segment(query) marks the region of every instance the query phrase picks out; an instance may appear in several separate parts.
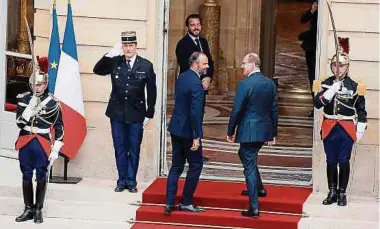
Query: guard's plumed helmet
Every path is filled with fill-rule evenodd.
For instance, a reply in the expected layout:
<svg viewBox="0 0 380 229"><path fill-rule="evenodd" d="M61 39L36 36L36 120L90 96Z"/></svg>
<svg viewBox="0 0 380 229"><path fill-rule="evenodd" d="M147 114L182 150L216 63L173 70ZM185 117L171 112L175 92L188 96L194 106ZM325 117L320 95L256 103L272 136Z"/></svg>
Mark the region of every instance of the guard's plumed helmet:
<svg viewBox="0 0 380 229"><path fill-rule="evenodd" d="M332 67L337 61L337 59L339 60L339 65L345 65L349 66L350 62L349 53L349 38L344 38L338 37L339 46L338 50L338 54L333 54L330 65L331 71L334 72ZM346 70L346 71L342 73L338 74L341 75L346 75L348 71L348 66ZM337 56L337 55L338 55L338 59Z"/></svg>
<svg viewBox="0 0 380 229"><path fill-rule="evenodd" d="M30 85L44 84L48 84L48 73L47 75L48 67L48 59L47 57L43 57L39 58L37 55L38 66L35 66L35 70L30 77L29 80ZM40 93L41 94L44 92Z"/></svg>
<svg viewBox="0 0 380 229"><path fill-rule="evenodd" d="M338 39L339 45L338 54L339 64L342 65L349 65L350 61L348 54L349 54L349 38L343 38L339 37ZM331 63L336 63L337 60L336 55L335 53L332 58Z"/></svg>

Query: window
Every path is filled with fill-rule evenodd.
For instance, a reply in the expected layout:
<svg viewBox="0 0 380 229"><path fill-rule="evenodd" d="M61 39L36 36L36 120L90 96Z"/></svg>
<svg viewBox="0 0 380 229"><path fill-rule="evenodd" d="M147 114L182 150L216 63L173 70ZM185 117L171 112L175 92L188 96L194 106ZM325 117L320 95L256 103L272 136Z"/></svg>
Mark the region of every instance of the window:
<svg viewBox="0 0 380 229"><path fill-rule="evenodd" d="M29 76L31 75L32 71L30 48L27 30L24 17L26 17L31 30L32 36L33 38L33 26L34 22L33 18L34 14L34 0L8 0L7 7L7 19L6 44L6 50L5 54L6 62L5 76L6 85L5 110L15 113L17 101L16 96L29 90Z"/></svg>

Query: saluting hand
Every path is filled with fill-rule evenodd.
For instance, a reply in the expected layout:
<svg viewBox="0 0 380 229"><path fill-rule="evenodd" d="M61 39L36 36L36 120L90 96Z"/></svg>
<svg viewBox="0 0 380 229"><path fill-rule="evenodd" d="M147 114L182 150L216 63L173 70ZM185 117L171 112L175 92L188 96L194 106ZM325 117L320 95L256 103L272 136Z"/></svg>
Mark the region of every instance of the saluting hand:
<svg viewBox="0 0 380 229"><path fill-rule="evenodd" d="M109 51L105 56L110 58L121 55L122 46L121 42L119 42L115 44Z"/></svg>

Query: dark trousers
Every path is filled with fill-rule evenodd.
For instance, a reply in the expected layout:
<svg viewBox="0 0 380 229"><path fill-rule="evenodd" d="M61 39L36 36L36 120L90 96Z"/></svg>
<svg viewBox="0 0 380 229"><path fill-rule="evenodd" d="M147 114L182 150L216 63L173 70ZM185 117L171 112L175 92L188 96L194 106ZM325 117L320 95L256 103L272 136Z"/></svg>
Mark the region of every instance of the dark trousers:
<svg viewBox="0 0 380 229"><path fill-rule="evenodd" d="M189 205L193 204L193 195L197 186L202 169L203 165L202 154L202 147L200 146L197 151L191 151L190 149L194 140L181 137L175 135L171 135L172 145L172 165L170 170L167 181L166 198L166 204L170 205L174 205L178 187L178 180L184 170L184 167L187 159L189 166L183 191L182 196L180 203L184 205Z"/></svg>
<svg viewBox="0 0 380 229"><path fill-rule="evenodd" d="M326 153L326 160L327 164L334 165L336 166L338 163L340 167L345 165L345 164L349 163L354 142L352 139L343 128L338 123L331 131L328 137L323 140L325 153Z"/></svg>
<svg viewBox="0 0 380 229"><path fill-rule="evenodd" d="M49 163L48 158L44 150L37 139L36 137L25 146L19 150L19 158L20 168L23 175L23 181L32 181L33 175L33 170L36 169L36 177L37 181L44 181L46 178L47 168Z"/></svg>
<svg viewBox="0 0 380 229"><path fill-rule="evenodd" d="M313 96L312 88L313 82L315 79L315 75L316 57L316 50L310 50L305 52L307 68L308 70L308 74L309 84L312 95Z"/></svg>
<svg viewBox="0 0 380 229"><path fill-rule="evenodd" d="M258 153L264 143L262 142L251 142L249 143L240 143L240 146L238 154L243 165L244 169L244 174L246 181L246 185L248 190L249 196L250 209L259 209L258 194L258 190L259 176L257 162Z"/></svg>
<svg viewBox="0 0 380 229"><path fill-rule="evenodd" d="M143 135L143 123L126 123L117 121L111 119L111 127L113 142L114 147L115 151L116 164L119 178L117 182L117 186L127 186L125 185L133 186L137 185L136 177L138 169L140 156L140 146L142 141Z"/></svg>

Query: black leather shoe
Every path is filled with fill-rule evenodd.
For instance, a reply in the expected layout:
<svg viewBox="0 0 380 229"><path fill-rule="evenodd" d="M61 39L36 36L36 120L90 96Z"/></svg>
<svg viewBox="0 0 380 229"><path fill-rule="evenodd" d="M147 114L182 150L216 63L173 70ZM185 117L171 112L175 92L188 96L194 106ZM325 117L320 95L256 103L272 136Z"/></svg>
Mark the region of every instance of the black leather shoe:
<svg viewBox="0 0 380 229"><path fill-rule="evenodd" d="M175 205L166 205L164 210L164 214L166 215L170 215L172 211L176 210L175 209Z"/></svg>
<svg viewBox="0 0 380 229"><path fill-rule="evenodd" d="M258 197L266 197L267 196L267 192L265 188L258 190Z"/></svg>
<svg viewBox="0 0 380 229"><path fill-rule="evenodd" d="M197 212L204 212L205 210L201 208L194 205L181 205L180 203L179 208L180 211Z"/></svg>
<svg viewBox="0 0 380 229"><path fill-rule="evenodd" d="M23 181L22 185L23 195L25 207L23 213L14 220L17 222L22 222L33 219L34 211L34 199L33 186L32 181Z"/></svg>
<svg viewBox="0 0 380 229"><path fill-rule="evenodd" d="M259 209L250 209L247 211L242 211L241 214L242 216L254 218L258 218L260 214L259 211Z"/></svg>
<svg viewBox="0 0 380 229"><path fill-rule="evenodd" d="M14 220L17 222L22 222L33 219L34 215L34 210L32 206L25 206L24 212Z"/></svg>
<svg viewBox="0 0 380 229"><path fill-rule="evenodd" d="M337 190L333 187L331 187L329 192L327 196L323 201L322 204L325 205L330 205L337 202Z"/></svg>
<svg viewBox="0 0 380 229"><path fill-rule="evenodd" d="M130 193L137 193L138 191L136 186L128 186L128 189Z"/></svg>
<svg viewBox="0 0 380 229"><path fill-rule="evenodd" d="M118 185L114 190L116 192L123 192L126 188L127 187L123 186Z"/></svg>
<svg viewBox="0 0 380 229"><path fill-rule="evenodd" d="M347 204L346 190L339 190L339 193L337 197L337 205L340 206L346 206Z"/></svg>
<svg viewBox="0 0 380 229"><path fill-rule="evenodd" d="M42 207L41 206L37 206L34 213L34 223L39 224L43 223L42 211Z"/></svg>
<svg viewBox="0 0 380 229"><path fill-rule="evenodd" d="M210 159L206 157L202 157L203 162L206 163L210 161Z"/></svg>
<svg viewBox="0 0 380 229"><path fill-rule="evenodd" d="M38 181L37 183L36 192L36 201L34 215L34 223L39 224L43 223L43 217L42 210L44 203L46 191L46 184L47 184L46 180L42 181Z"/></svg>
<svg viewBox="0 0 380 229"><path fill-rule="evenodd" d="M264 188L260 190L258 190L258 197L265 197L267 196L267 192L265 188ZM241 196L242 195L248 196L249 195L248 190L244 190L241 192Z"/></svg>

